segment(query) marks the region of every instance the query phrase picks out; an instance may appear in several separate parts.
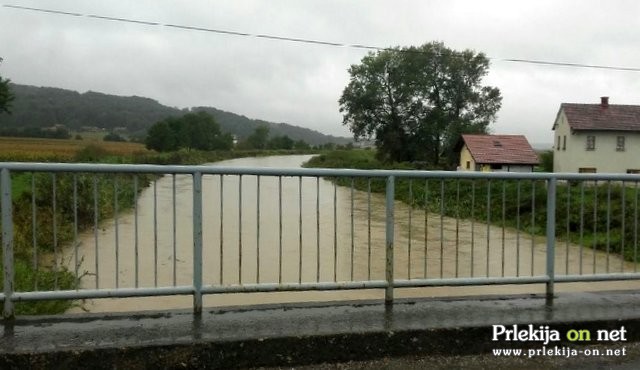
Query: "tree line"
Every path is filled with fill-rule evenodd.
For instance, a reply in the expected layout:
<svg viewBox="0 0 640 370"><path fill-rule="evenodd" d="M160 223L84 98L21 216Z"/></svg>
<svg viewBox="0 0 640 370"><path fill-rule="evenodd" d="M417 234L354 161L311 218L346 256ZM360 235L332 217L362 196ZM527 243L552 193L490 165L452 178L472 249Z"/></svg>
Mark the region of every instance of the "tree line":
<svg viewBox="0 0 640 370"><path fill-rule="evenodd" d="M245 139L240 141L237 146L240 149L255 149L259 150L264 149L303 150L312 148L309 144L302 139L295 141L287 135L282 135L270 136L270 130L268 126L264 125L260 125L254 129L254 131Z"/></svg>
<svg viewBox="0 0 640 370"><path fill-rule="evenodd" d="M212 150L230 150L233 146L233 136L228 133L223 133L213 117L203 111L196 113L188 113L181 117L169 117L153 125L148 131L145 143L148 149L164 152L169 151L174 151L179 149Z"/></svg>
<svg viewBox="0 0 640 370"><path fill-rule="evenodd" d="M270 129L265 125L258 126L248 137L238 140L231 133L223 132L213 116L205 112L201 111L196 113L189 113L179 117L170 117L156 123L149 129L145 142L148 149L164 152L175 151L180 149L209 151L214 150L229 150L234 148L246 150L251 149L262 150L269 149L298 150L311 149L310 145L303 140L295 141L286 135L270 136Z"/></svg>
<svg viewBox="0 0 640 370"><path fill-rule="evenodd" d="M220 126L221 130L242 138L249 136L258 126L264 125L269 127L272 135L288 136L295 141L301 139L313 146L333 141L338 144L347 144L351 139L340 137L332 137L313 130L284 123L276 123L250 118L211 107L197 107L181 109L163 105L152 99L134 96L118 96L89 91L82 93L70 90L48 87L39 87L7 83L3 91L10 91L15 98L12 102L12 114L0 114L0 127L8 129L24 129L30 127L44 128L63 125L73 132L91 131L118 132L138 141L144 141L148 129L154 124L168 117L179 117L187 113L204 111L212 116Z"/></svg>

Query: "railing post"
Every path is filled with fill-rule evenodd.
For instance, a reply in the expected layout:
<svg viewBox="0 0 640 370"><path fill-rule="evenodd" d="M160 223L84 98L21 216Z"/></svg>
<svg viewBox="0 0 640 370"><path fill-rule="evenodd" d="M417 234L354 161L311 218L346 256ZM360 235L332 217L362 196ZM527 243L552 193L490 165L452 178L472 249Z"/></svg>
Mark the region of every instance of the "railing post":
<svg viewBox="0 0 640 370"><path fill-rule="evenodd" d="M546 230L547 248L546 271L549 279L546 285L546 301L548 305L553 304L555 271L555 249L556 227L556 191L557 179L553 177L548 180L547 195L547 219Z"/></svg>
<svg viewBox="0 0 640 370"><path fill-rule="evenodd" d="M202 174L196 171L193 175L193 241L194 245L193 252L193 286L194 290L193 297L193 306L194 314L201 314L202 310L202 262L202 248L203 244L202 223Z"/></svg>
<svg viewBox="0 0 640 370"><path fill-rule="evenodd" d="M1 211L2 229L3 275L4 273L4 300L3 317L6 319L12 319L14 316L14 305L12 299L14 288L14 267L13 244L13 228L12 207L11 184L10 172L7 168L3 168L0 172Z"/></svg>
<svg viewBox="0 0 640 370"><path fill-rule="evenodd" d="M393 303L394 267L394 201L395 201L394 176L388 176L386 182L386 260L385 277L388 284L385 291L385 304L389 304Z"/></svg>

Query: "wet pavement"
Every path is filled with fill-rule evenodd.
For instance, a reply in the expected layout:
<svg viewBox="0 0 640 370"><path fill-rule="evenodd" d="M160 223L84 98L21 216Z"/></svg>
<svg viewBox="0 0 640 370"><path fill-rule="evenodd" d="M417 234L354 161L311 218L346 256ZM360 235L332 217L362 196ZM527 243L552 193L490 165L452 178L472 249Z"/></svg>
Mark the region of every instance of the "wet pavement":
<svg viewBox="0 0 640 370"><path fill-rule="evenodd" d="M186 311L70 315L55 317L19 318L13 324L5 322L0 347L0 368L215 368L277 366L312 368L415 368L440 364L446 368L514 368L514 363L533 368L547 368L546 364L581 364L581 368L598 365L597 360L625 367L625 361L637 364L640 350L634 342L640 341L640 291L559 293L551 307L546 305L544 296L532 295L397 300L391 307L376 301L366 301L325 304L286 304L263 306L244 306L210 309L197 317ZM559 332L561 338L545 344L541 341L506 341L503 336L492 342L493 325L502 325L511 330L516 323L522 329L531 324L534 330L542 326ZM557 347L582 351L589 346L612 350L625 348L625 356L585 356L582 352L571 357L552 355L528 355L530 350ZM566 341L566 335L571 329L593 332L592 340L577 344ZM597 330L619 331L624 326L625 341L596 340ZM519 348L525 351L521 355L497 359L491 351L503 348ZM456 359L469 366L455 366Z"/></svg>

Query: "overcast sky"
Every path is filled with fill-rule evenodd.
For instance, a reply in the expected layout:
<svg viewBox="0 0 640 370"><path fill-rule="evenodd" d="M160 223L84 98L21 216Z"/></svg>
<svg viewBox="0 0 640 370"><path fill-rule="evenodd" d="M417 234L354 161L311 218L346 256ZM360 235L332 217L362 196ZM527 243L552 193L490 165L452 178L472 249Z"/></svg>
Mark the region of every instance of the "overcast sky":
<svg viewBox="0 0 640 370"><path fill-rule="evenodd" d="M492 58L490 72L484 82L501 89L503 104L496 122L490 126L493 133L525 134L532 143L552 143L551 127L561 102L597 103L600 96L610 96L610 104L640 104L640 72L546 66L507 62L499 59L514 58L640 68L640 2L635 0L569 1L499 1L325 0L215 1L139 0L81 1L77 0L37 1L0 0L0 4L21 6L249 33L386 47L418 45L433 41L443 41L449 48L480 51ZM124 95L146 96L173 107L210 106L256 118L308 127L328 134L350 136L342 121L337 101L348 80L348 66L359 62L367 52L361 49L316 45L213 33L13 9L0 6L0 74L16 83Z"/></svg>

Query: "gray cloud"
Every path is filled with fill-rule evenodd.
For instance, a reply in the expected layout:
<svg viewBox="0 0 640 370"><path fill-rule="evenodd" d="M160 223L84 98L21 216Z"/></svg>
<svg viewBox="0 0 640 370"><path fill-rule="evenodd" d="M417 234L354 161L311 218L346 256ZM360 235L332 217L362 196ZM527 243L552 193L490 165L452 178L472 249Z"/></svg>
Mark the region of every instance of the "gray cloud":
<svg viewBox="0 0 640 370"><path fill-rule="evenodd" d="M640 4L635 1L335 1L126 1L90 2L69 1L21 1L18 5L100 15L244 32L378 46L417 45L438 39L451 48L481 51L494 58L486 82L499 87L504 97L503 107L492 130L498 133L523 133L533 142L552 142L551 126L560 102L597 102L599 96L610 95L612 103L639 104L640 73L529 65L504 62L499 58L515 58L638 67L640 36ZM4 57L0 73L18 83L151 97L165 104L180 107L209 105L255 118L293 123L333 134L348 135L348 131L342 126L337 101L348 80L347 68L367 54L364 50L297 43L123 23L96 19L23 11L2 7L0 11L0 56Z"/></svg>

